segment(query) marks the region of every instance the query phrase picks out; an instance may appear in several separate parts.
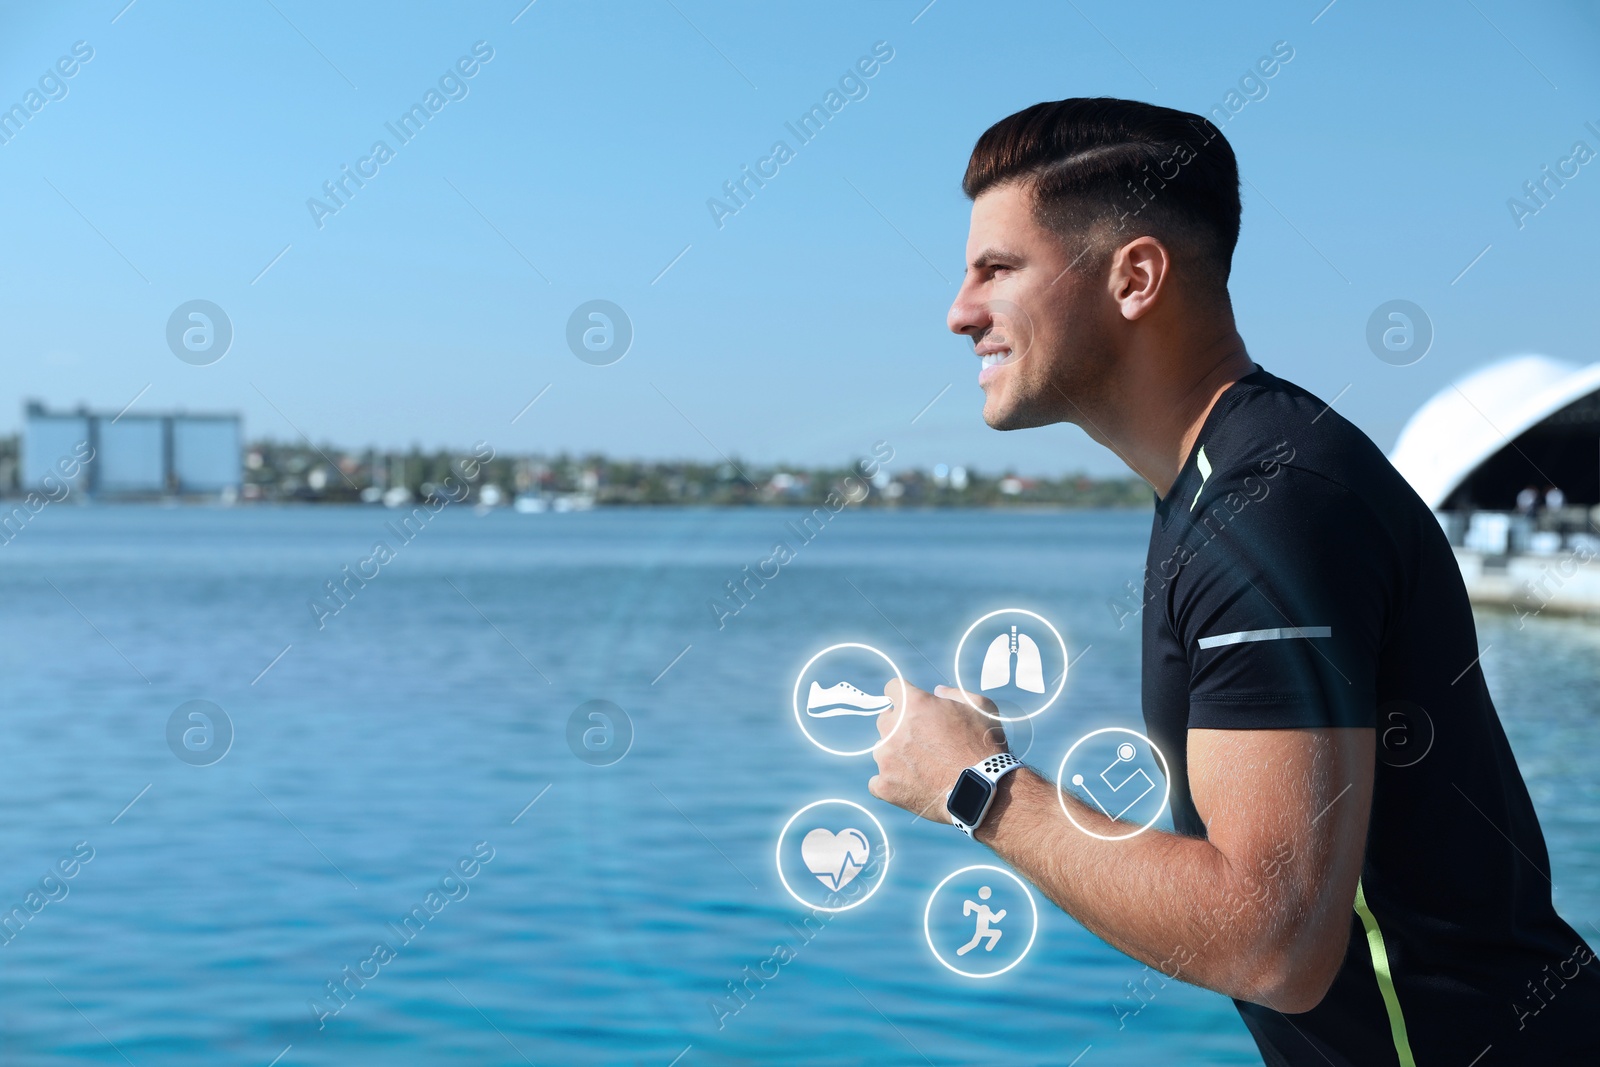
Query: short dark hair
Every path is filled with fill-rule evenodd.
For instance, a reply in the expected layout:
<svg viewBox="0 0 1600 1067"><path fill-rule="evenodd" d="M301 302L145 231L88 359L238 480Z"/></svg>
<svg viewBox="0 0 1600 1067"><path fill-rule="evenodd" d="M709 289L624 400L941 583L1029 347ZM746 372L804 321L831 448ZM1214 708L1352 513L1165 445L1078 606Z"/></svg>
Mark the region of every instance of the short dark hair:
<svg viewBox="0 0 1600 1067"><path fill-rule="evenodd" d="M1191 258L1199 274L1225 287L1239 233L1241 210L1237 162L1231 146L1212 122L1198 115L1136 101L1101 97L1067 99L1034 105L997 122L976 141L961 187L971 200L995 186L1018 182L1031 184L1038 221L1060 234L1126 240L1147 234L1166 243L1176 256Z"/></svg>

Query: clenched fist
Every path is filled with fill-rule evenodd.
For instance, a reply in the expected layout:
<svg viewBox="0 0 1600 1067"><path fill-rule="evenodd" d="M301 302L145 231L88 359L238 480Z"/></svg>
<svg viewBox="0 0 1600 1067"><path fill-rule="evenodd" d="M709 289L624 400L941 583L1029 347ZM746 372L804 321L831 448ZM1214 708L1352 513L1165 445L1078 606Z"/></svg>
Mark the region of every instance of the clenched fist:
<svg viewBox="0 0 1600 1067"><path fill-rule="evenodd" d="M996 712L991 701L940 685L932 694L894 679L886 685L884 695L893 702L894 708L879 715L877 725L883 741L872 751L879 771L867 784L872 795L934 821L949 822L944 803L961 770L997 753L1009 751L1001 722L975 709L974 702Z"/></svg>

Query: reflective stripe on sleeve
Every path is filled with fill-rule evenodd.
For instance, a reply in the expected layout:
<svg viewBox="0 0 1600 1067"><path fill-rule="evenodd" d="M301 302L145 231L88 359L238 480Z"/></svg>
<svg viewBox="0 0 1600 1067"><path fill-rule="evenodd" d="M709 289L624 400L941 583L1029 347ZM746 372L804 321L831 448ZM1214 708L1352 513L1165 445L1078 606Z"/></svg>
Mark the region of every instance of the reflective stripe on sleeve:
<svg viewBox="0 0 1600 1067"><path fill-rule="evenodd" d="M1320 638L1331 637L1331 626L1312 626L1310 627L1288 627L1241 631L1204 637L1198 640L1199 649L1207 649L1221 646L1251 642L1299 638Z"/></svg>

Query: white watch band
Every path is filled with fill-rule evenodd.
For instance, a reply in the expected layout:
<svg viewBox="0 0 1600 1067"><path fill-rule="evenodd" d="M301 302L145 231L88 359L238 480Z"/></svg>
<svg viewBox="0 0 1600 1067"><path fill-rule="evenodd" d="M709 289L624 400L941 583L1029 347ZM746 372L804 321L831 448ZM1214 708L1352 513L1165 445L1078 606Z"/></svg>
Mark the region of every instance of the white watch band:
<svg viewBox="0 0 1600 1067"><path fill-rule="evenodd" d="M1008 752L997 754L986 759L972 768L995 784L1008 772L1022 766L1022 761Z"/></svg>
<svg viewBox="0 0 1600 1067"><path fill-rule="evenodd" d="M994 754L969 768L987 780L996 786L1004 775L1024 764L1010 752ZM992 790L989 799L975 822L969 825L951 815L951 822L966 836L971 837L982 822L992 804L994 794Z"/></svg>

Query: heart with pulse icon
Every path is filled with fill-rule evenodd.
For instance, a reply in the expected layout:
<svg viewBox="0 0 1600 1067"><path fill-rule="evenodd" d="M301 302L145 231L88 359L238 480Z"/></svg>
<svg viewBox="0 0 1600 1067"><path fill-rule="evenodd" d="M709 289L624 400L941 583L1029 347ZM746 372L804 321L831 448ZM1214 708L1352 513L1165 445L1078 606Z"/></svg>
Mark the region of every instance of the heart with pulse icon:
<svg viewBox="0 0 1600 1067"><path fill-rule="evenodd" d="M807 832L801 844L801 855L808 868L824 886L836 892L854 879L868 862L871 850L868 840L862 832L854 828L844 828L836 833L820 827Z"/></svg>

